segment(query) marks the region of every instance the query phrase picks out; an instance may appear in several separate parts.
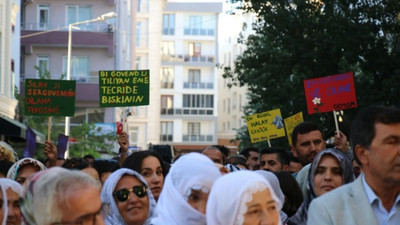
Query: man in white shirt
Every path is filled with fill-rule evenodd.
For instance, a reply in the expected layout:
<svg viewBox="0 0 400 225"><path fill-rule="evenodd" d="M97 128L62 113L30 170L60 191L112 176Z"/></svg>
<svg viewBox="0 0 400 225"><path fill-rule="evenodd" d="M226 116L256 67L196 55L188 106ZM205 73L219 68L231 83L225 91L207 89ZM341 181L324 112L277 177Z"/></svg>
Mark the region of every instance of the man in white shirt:
<svg viewBox="0 0 400 225"><path fill-rule="evenodd" d="M360 161L364 173L354 182L343 186L313 200L310 206L308 216L308 225L338 225L342 224L351 225L355 224L382 225L398 225L400 220L400 109L395 107L372 106L360 111L356 118L353 122L351 130L351 142L356 160Z"/></svg>

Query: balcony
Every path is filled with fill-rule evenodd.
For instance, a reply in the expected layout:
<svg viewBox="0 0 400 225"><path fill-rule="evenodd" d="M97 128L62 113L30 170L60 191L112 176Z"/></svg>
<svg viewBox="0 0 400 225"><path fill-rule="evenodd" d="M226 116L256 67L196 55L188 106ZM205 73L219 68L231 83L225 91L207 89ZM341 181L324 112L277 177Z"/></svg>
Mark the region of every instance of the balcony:
<svg viewBox="0 0 400 225"><path fill-rule="evenodd" d="M173 140L173 135L171 134L172 135L167 135L161 134L160 137L160 141L165 142L172 142Z"/></svg>
<svg viewBox="0 0 400 225"><path fill-rule="evenodd" d="M182 138L183 141L186 142L212 142L213 140L213 135L183 135Z"/></svg>
<svg viewBox="0 0 400 225"><path fill-rule="evenodd" d="M214 109L212 108L161 108L161 115L191 115L208 116L212 116L213 114Z"/></svg>
<svg viewBox="0 0 400 225"><path fill-rule="evenodd" d="M54 24L42 25L35 23L27 23L22 25L21 34L21 48L25 48L25 54L29 55L33 53L33 46L50 47L63 47L67 48L68 44L68 28L63 24ZM106 48L109 56L113 56L114 52L114 39L113 26L102 23L94 23L92 24L85 24L78 26L81 30L73 30L72 35L72 47L77 47Z"/></svg>
<svg viewBox="0 0 400 225"><path fill-rule="evenodd" d="M207 83L203 82L184 82L184 86L183 87L187 89L213 89L213 83L211 82Z"/></svg>
<svg viewBox="0 0 400 225"><path fill-rule="evenodd" d="M211 56L200 55L202 56L195 56L185 55L181 54L183 55L162 55L162 60L165 62L176 62L187 63L212 63L212 65L215 61L215 57L210 55Z"/></svg>
<svg viewBox="0 0 400 225"><path fill-rule="evenodd" d="M184 35L188 35L205 36L214 36L215 34L215 29L211 29L197 28L184 28Z"/></svg>
<svg viewBox="0 0 400 225"><path fill-rule="evenodd" d="M161 88L166 89L173 89L174 87L174 83L172 82L161 82Z"/></svg>

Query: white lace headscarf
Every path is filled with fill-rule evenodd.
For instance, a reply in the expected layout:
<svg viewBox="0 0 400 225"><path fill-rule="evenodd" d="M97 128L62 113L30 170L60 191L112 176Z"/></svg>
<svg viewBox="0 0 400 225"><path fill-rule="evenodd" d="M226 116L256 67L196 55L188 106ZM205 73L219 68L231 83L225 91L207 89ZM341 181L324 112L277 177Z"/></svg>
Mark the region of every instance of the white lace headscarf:
<svg viewBox="0 0 400 225"><path fill-rule="evenodd" d="M241 225L244 221L244 215L247 211L247 203L251 201L253 193L267 189L270 190L272 198L276 201L278 213L282 207L282 204L275 194L269 182L263 177L253 171L249 171L243 170L227 174L218 179L214 184L210 193L207 205L207 224L218 225ZM281 224L280 217L279 219L279 224Z"/></svg>
<svg viewBox="0 0 400 225"><path fill-rule="evenodd" d="M193 208L187 201L192 189L196 190L200 190L206 193L209 193L215 180L222 175L216 165L205 155L198 153L190 153L184 155L177 160L171 167L165 181L164 186L157 203L157 218L151 222L157 225L206 225L206 216Z"/></svg>
<svg viewBox="0 0 400 225"><path fill-rule="evenodd" d="M120 213L116 203L113 195L115 187L122 176L126 175L130 175L135 177L139 179L144 185L148 186L146 181L140 174L133 170L126 168L122 168L115 171L109 176L104 184L101 193L101 197L102 201L110 206L110 211L108 215L105 219L105 225L124 225L126 224L123 219ZM156 202L149 188L147 194L149 201L149 213L147 219L143 225L149 225L151 220L155 215Z"/></svg>
<svg viewBox="0 0 400 225"><path fill-rule="evenodd" d="M268 171L262 170L256 170L255 172L263 176L270 184L275 194L279 199L282 204L282 206L285 201L285 196L282 191L280 185L279 181L277 177L274 173ZM281 210L283 209L280 209L280 214L281 220L282 222L287 220L288 217L287 217L286 213Z"/></svg>
<svg viewBox="0 0 400 225"><path fill-rule="evenodd" d="M21 185L18 183L10 179L6 178L0 178L0 189L2 193L3 203L2 202L3 208L2 206L3 214L3 219L1 224L4 225L6 225L7 218L8 212L8 200L6 192L8 188L10 188L20 196L18 197L21 197L23 193L23 189Z"/></svg>

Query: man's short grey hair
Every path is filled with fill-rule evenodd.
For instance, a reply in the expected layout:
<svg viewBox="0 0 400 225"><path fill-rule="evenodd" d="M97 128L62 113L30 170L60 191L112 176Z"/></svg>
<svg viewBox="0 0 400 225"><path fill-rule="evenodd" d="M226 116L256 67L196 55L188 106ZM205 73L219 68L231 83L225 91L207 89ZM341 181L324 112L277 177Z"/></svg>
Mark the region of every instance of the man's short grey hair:
<svg viewBox="0 0 400 225"><path fill-rule="evenodd" d="M45 225L61 221L62 215L63 214L62 207L69 206L68 198L70 197L72 193L85 189L88 187L92 186L100 189L100 184L93 178L84 172L69 170L59 167L54 167L45 171L39 172L31 177L25 187L24 198L21 208L26 224L35 225Z"/></svg>

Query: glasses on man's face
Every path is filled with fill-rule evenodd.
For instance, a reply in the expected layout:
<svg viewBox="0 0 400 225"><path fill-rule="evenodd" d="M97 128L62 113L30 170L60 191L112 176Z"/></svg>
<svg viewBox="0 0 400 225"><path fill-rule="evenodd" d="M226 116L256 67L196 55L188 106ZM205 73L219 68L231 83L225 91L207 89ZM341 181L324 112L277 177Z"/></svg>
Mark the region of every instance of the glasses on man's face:
<svg viewBox="0 0 400 225"><path fill-rule="evenodd" d="M87 214L82 216L76 220L72 222L64 222L52 223L52 225L96 225L99 220L99 217L101 217L102 222L104 218L106 218L109 212L109 205L104 203L103 203L99 211L96 212L91 214Z"/></svg>
<svg viewBox="0 0 400 225"><path fill-rule="evenodd" d="M146 196L147 194L147 186L143 185L144 186L133 186L132 189L128 189L124 188L114 192L113 194L119 202L124 202L129 199L130 195L131 192L135 193L136 196L140 198L142 198Z"/></svg>

